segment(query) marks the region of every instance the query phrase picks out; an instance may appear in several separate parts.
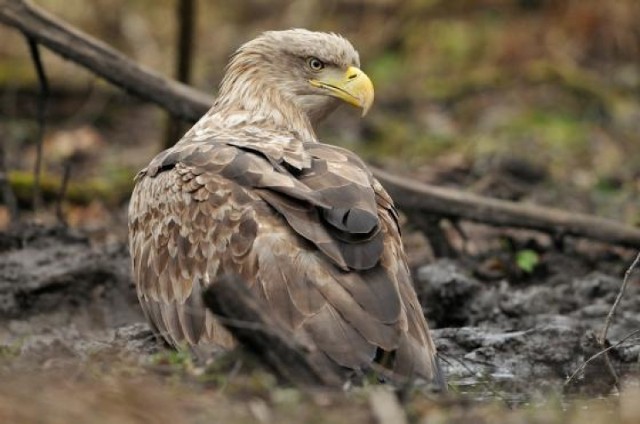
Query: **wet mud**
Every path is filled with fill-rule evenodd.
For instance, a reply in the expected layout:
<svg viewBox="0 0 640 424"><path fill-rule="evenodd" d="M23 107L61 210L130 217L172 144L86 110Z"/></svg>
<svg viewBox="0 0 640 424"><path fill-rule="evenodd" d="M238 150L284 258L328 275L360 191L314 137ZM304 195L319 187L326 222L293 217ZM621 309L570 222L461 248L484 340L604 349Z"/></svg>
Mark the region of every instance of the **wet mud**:
<svg viewBox="0 0 640 424"><path fill-rule="evenodd" d="M607 394L613 389L613 382L601 359L592 361L566 388L563 383L584 361L600 350L596 337L619 290L629 259L606 250L581 252L565 247L563 251L553 248L538 251L539 262L532 272L525 273L510 265L508 256L500 252L462 259L441 259L414 269L416 286L426 314L432 326L443 364L453 390L481 398L498 396L517 400L548 392ZM162 349L152 335L139 310L129 269L129 256L125 245L95 246L82 234L67 229L27 226L0 233L0 366L5 369L62 367L67 363L105 354L115 357L126 356L143 362ZM615 344L640 327L640 283L632 279L609 333L609 340ZM638 376L640 347L637 335L609 351L613 365L622 379ZM500 272L487 272L487 263L502 261L504 266L495 268Z"/></svg>

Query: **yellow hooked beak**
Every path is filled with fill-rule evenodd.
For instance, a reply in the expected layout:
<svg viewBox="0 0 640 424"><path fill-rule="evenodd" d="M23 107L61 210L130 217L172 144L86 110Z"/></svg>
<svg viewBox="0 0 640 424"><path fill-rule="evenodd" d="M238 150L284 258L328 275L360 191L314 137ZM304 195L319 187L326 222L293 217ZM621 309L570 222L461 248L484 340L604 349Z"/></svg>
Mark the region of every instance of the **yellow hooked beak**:
<svg viewBox="0 0 640 424"><path fill-rule="evenodd" d="M328 75L324 76L320 79L315 79L309 80L309 83L315 87L321 88L329 91L330 95L340 99L351 105L362 108L362 116L366 115L372 104L374 99L374 90L372 82L366 74L358 68L351 65L344 74L332 75Z"/></svg>

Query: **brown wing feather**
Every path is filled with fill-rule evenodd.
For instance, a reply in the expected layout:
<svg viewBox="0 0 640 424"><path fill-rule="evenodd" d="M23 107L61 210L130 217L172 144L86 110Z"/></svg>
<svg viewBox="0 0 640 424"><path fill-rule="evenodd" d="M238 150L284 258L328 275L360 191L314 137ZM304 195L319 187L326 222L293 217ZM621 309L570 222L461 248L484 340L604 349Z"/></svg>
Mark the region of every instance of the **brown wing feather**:
<svg viewBox="0 0 640 424"><path fill-rule="evenodd" d="M231 272L242 276L280 319L301 339L312 339L326 356L341 366L356 369L366 368L381 351L395 352L395 363L385 364L401 375L415 374L428 379L436 378L435 349L411 283L400 240L396 212L388 196L356 156L339 148L318 144L291 147L293 158L289 160L286 151L274 158L272 143L261 149L261 144L206 142L195 144L183 143L159 155L139 177L130 206L130 246L139 299L147 317L159 333L174 346L189 344L197 347L228 348L233 344L232 338L202 305L201 291L221 274Z"/></svg>

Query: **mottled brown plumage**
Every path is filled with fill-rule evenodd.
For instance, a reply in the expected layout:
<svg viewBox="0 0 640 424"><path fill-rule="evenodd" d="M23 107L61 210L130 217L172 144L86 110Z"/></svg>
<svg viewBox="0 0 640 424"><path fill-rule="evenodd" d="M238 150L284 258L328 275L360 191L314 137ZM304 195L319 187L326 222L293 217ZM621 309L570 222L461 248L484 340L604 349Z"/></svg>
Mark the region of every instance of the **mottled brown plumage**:
<svg viewBox="0 0 640 424"><path fill-rule="evenodd" d="M396 212L391 199L358 157L345 149L319 143L312 126L344 101L368 109L374 96L370 80L358 68L360 59L351 45L340 36L301 30L269 32L241 47L229 65L215 106L173 147L159 154L138 176L129 211L130 243L134 275L141 306L155 330L174 346L188 345L200 352L233 347L234 340L202 305L201 292L225 272L240 275L278 318L301 339L314 342L330 362L351 370L364 371L376 360L398 376L419 377L432 381L442 381L436 362L435 349L414 290L402 246Z"/></svg>

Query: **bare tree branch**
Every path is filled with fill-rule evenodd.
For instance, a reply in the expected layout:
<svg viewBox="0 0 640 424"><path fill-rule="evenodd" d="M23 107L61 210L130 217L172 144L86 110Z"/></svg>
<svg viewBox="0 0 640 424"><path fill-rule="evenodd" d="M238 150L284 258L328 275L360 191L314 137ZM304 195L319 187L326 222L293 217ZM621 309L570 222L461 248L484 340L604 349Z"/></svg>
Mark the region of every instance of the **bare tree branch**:
<svg viewBox="0 0 640 424"><path fill-rule="evenodd" d="M194 44L193 42L196 22L195 21L195 0L178 0L178 8L177 12L179 25L176 49L176 77L178 81L189 84L190 81L193 57Z"/></svg>
<svg viewBox="0 0 640 424"><path fill-rule="evenodd" d="M557 236L577 236L631 247L640 245L640 230L614 221L583 214L565 211L544 206L528 205L486 197L463 191L422 184L390 173L380 169L372 168L376 176L400 208L408 211L409 215L418 211L429 214L434 214L444 217L463 219L499 227L511 227L531 229Z"/></svg>
<svg viewBox="0 0 640 424"><path fill-rule="evenodd" d="M106 80L140 98L160 105L176 116L187 120L196 121L213 104L214 98L185 85L162 76L133 62L124 55L106 44L72 27L25 0L0 0L0 22L19 30L29 37L58 54L89 69Z"/></svg>
<svg viewBox="0 0 640 424"><path fill-rule="evenodd" d="M42 162L44 138L46 122L46 113L49 94L49 86L47 77L45 72L37 42L31 36L26 35L27 42L37 75L40 89L38 98L37 109L37 116L38 132L36 140L36 155L34 167L33 204L33 210L37 213L42 205L41 184L40 184L42 169Z"/></svg>
<svg viewBox="0 0 640 424"><path fill-rule="evenodd" d="M194 35L196 23L195 14L196 7L195 0L177 0L177 6L176 13L178 28L176 39L175 64L175 75L178 81L186 84L190 83L193 62L194 40ZM169 116L165 136L164 147L169 148L177 141L186 128L184 121L179 118Z"/></svg>
<svg viewBox="0 0 640 424"><path fill-rule="evenodd" d="M406 210L411 214L421 213L478 222L494 226L532 229L556 236L577 236L630 247L640 247L640 229L627 226L611 220L539 206L528 205L484 197L467 192L422 184L373 168L373 172L391 194L399 208ZM53 51L91 70L116 85L143 99L153 102L182 118L195 121L213 104L214 98L185 85L169 79L138 65L110 47L50 16L25 0L0 0L0 22L18 29Z"/></svg>

